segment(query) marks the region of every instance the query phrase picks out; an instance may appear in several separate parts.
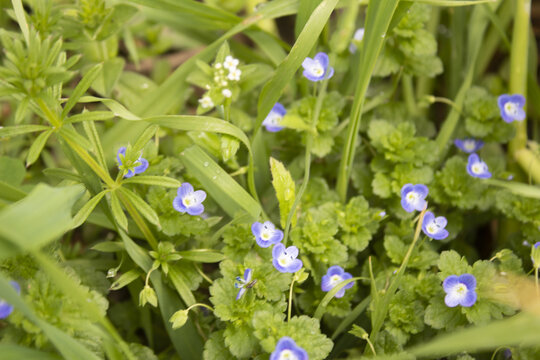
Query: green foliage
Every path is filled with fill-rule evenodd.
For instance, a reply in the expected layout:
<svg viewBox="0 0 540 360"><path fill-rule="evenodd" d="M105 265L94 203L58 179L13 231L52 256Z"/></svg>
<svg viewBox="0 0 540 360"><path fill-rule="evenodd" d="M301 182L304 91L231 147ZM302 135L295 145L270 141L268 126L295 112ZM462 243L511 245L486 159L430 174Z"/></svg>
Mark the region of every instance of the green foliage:
<svg viewBox="0 0 540 360"><path fill-rule="evenodd" d="M280 208L280 222L282 227L286 226L287 219L292 209L296 195L295 192L295 184L291 176L282 163L270 157L270 166L273 178L272 182ZM292 226L296 226L296 217L293 213L292 222Z"/></svg>
<svg viewBox="0 0 540 360"><path fill-rule="evenodd" d="M146 197L150 206L157 212L161 226L161 231L168 236L176 236L181 235L187 237L194 235L201 235L206 234L209 230L208 223L200 217L192 216L188 214L182 214L176 211L172 206L172 202L177 195L175 190L168 190L162 187L156 187L152 186L148 191Z"/></svg>
<svg viewBox="0 0 540 360"><path fill-rule="evenodd" d="M361 251L365 249L371 239L373 234L377 231L379 223L379 217L380 209L370 209L368 203L365 198L359 196L351 199L346 206L344 211L338 213L338 223L343 233L341 238L344 244L354 251Z"/></svg>
<svg viewBox="0 0 540 360"><path fill-rule="evenodd" d="M501 120L496 97L492 95L486 90L480 87L472 87L467 93L465 97L464 107L465 119L465 127L468 133L475 137L484 139L487 141L506 142L510 140L514 135L515 130L513 126Z"/></svg>
<svg viewBox="0 0 540 360"><path fill-rule="evenodd" d="M485 184L469 175L466 170L467 165L467 161L459 156L454 156L447 161L442 169L435 174L434 186L430 187L430 193L437 202L450 204L464 210L468 210L474 208L485 210L494 205L494 201L499 195L501 191L497 191L497 196L494 196L494 190L488 188Z"/></svg>
<svg viewBox="0 0 540 360"><path fill-rule="evenodd" d="M260 341L261 346L264 351L268 353L272 352L281 337L286 336L293 338L297 345L305 349L310 359L321 360L326 358L333 346L332 341L322 334L321 335L318 320L305 316L293 317L286 323L283 316L267 311L260 311L255 313L252 321L256 336Z"/></svg>
<svg viewBox="0 0 540 360"><path fill-rule="evenodd" d="M441 73L443 69L442 62L437 56L437 43L432 33L424 28L429 19L431 14L431 7L424 4L415 3L410 7L397 26L388 34L385 46L377 63L374 71L374 75L379 76L387 76L399 72L402 68L409 74L421 76L433 77Z"/></svg>

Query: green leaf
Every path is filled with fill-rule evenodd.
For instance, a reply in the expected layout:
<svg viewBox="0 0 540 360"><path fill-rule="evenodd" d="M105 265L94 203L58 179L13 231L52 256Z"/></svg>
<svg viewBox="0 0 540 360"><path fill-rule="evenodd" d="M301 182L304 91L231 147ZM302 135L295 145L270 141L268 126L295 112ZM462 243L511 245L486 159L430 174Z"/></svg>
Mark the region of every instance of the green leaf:
<svg viewBox="0 0 540 360"><path fill-rule="evenodd" d="M102 252L116 252L125 251L125 247L122 242L103 241L90 248L94 250Z"/></svg>
<svg viewBox="0 0 540 360"><path fill-rule="evenodd" d="M1 181L12 186L18 187L21 183L25 177L26 171L25 167L23 163L20 159L13 158L5 156L0 156L0 181Z"/></svg>
<svg viewBox="0 0 540 360"><path fill-rule="evenodd" d="M130 183L137 184L151 185L171 188L177 188L181 186L181 182L175 179L169 177L161 176L153 176L139 175L130 178L124 179L122 183L126 184Z"/></svg>
<svg viewBox="0 0 540 360"><path fill-rule="evenodd" d="M98 160L98 163L105 169L107 169L107 165L100 138L96 127L93 121L88 121L83 123L83 127L88 138L92 146L92 149Z"/></svg>
<svg viewBox="0 0 540 360"><path fill-rule="evenodd" d="M61 116L62 121L76 104L79 100L84 94L100 73L101 69L102 71L103 64L96 64L85 74L81 80L77 85L65 105L62 111Z"/></svg>
<svg viewBox="0 0 540 360"><path fill-rule="evenodd" d="M117 115L110 111L85 111L84 113L78 114L73 115L64 120L65 123L73 123L80 122L93 121L108 120L113 118Z"/></svg>
<svg viewBox="0 0 540 360"><path fill-rule="evenodd" d="M114 217L116 221L121 228L126 229L128 224L127 218L120 204L120 202L115 192L111 192L110 201L111 210Z"/></svg>
<svg viewBox="0 0 540 360"><path fill-rule="evenodd" d="M200 148L195 145L180 153L181 159L188 170L202 185L212 198L233 218L237 212L246 212L254 219L258 218L261 211L260 205L229 175L210 157Z"/></svg>
<svg viewBox="0 0 540 360"><path fill-rule="evenodd" d="M58 350L63 357L69 359L92 360L99 360L99 358L80 343L67 334L56 327L39 318L30 308L18 295L9 282L0 273L0 291L4 300L12 305L33 323L41 329Z"/></svg>
<svg viewBox="0 0 540 360"><path fill-rule="evenodd" d="M74 228L78 227L83 224L103 197L109 190L104 190L99 193L90 199L77 213L73 218L73 222L72 227Z"/></svg>
<svg viewBox="0 0 540 360"><path fill-rule="evenodd" d="M532 346L537 345L540 340L540 321L536 315L526 313L522 313L512 317L502 320L492 322L486 325L472 327L459 330L449 334L438 335L435 339L421 345L413 347L409 351L419 357L437 358L459 353L465 351L473 353L503 347L508 347L516 345L527 346Z"/></svg>
<svg viewBox="0 0 540 360"><path fill-rule="evenodd" d="M222 261L225 257L222 253L216 250L206 249L197 249L195 250L184 251L180 251L177 253L183 257L181 258L188 260L197 262L210 263L214 263Z"/></svg>
<svg viewBox="0 0 540 360"><path fill-rule="evenodd" d="M317 41L320 34L337 4L339 0L323 0L313 11L307 22L288 55L280 64L277 68L272 78L263 88L259 96L257 111L256 132L258 131L263 121L274 105L279 99L284 89L293 77L303 61L310 53Z"/></svg>
<svg viewBox="0 0 540 360"><path fill-rule="evenodd" d="M40 351L33 349L13 344L0 344L0 352L5 359L15 359L36 360L60 360L59 356L46 352Z"/></svg>
<svg viewBox="0 0 540 360"><path fill-rule="evenodd" d="M273 181L272 179L272 184L276 193L276 196L279 202L281 226L285 227L290 212L291 212L295 199L296 194L295 189L295 184L290 173L281 162L271 157L270 160L270 165ZM292 227L296 226L297 217L293 214L292 221Z"/></svg>
<svg viewBox="0 0 540 360"><path fill-rule="evenodd" d="M25 40L27 44L30 44L29 28L28 24L26 20L26 13L25 13L23 5L22 0L12 0L12 3L16 19L23 34Z"/></svg>
<svg viewBox="0 0 540 360"><path fill-rule="evenodd" d="M159 219L155 211L142 199L136 194L132 191L124 187L121 187L117 190L127 197L127 198L144 217L150 222L155 225L159 228L160 224Z"/></svg>
<svg viewBox="0 0 540 360"><path fill-rule="evenodd" d="M20 125L18 126L4 127L0 128L0 138L10 137L12 136L35 132L46 130L50 129L50 127L41 125Z"/></svg>
<svg viewBox="0 0 540 360"><path fill-rule="evenodd" d="M48 130L43 132L37 137L29 148L26 160L26 165L27 167L33 164L39 157L48 139L53 132L52 130Z"/></svg>
<svg viewBox="0 0 540 360"><path fill-rule="evenodd" d="M143 274L140 270L136 269L132 269L124 273L116 280L111 284L110 289L111 290L118 290L126 286L137 279L140 278Z"/></svg>
<svg viewBox="0 0 540 360"><path fill-rule="evenodd" d="M39 183L26 198L3 209L0 213L0 236L23 251L37 250L44 245L62 235L70 229L71 219L71 208L76 200L82 195L83 187L79 185L66 187L53 188ZM4 258L9 254L0 254L0 258Z"/></svg>
<svg viewBox="0 0 540 360"><path fill-rule="evenodd" d="M196 299L190 289L183 277L177 266L177 264L173 264L169 269L169 275L168 273L169 278L180 296L186 305L186 306L190 306L196 303Z"/></svg>

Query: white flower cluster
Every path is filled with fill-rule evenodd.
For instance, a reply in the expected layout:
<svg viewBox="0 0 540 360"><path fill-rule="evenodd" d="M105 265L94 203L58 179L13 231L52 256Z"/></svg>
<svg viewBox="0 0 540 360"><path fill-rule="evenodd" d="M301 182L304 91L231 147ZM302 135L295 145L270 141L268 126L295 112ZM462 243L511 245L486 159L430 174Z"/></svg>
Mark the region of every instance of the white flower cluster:
<svg viewBox="0 0 540 360"><path fill-rule="evenodd" d="M217 88L222 88L221 93L225 98L231 98L233 94L231 89L228 87L230 82L238 82L241 77L241 70L236 67L239 65L239 60L229 55L225 59L222 63L218 62L214 64L214 83ZM198 101L203 109L209 109L215 106L215 105L208 92ZM207 90L211 89L210 85L206 85Z"/></svg>

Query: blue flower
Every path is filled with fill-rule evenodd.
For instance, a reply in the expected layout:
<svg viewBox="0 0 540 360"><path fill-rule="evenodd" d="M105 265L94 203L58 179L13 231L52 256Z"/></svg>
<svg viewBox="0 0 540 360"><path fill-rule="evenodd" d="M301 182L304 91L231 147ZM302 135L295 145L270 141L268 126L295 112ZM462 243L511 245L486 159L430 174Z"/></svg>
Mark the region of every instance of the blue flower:
<svg viewBox="0 0 540 360"><path fill-rule="evenodd" d="M8 317L13 311L13 306L8 303L4 301L0 298L0 319L3 319ZM15 290L16 290L19 295L20 293L20 286L17 282L12 280L10 283Z"/></svg>
<svg viewBox="0 0 540 360"><path fill-rule="evenodd" d="M412 184L407 184L402 187L401 192L401 204L404 210L408 212L412 212L415 210L421 211L425 208L426 204L425 198L427 197L428 193L428 189L425 185L421 184L414 185Z"/></svg>
<svg viewBox="0 0 540 360"><path fill-rule="evenodd" d="M445 304L449 307L455 307L459 305L466 307L470 307L477 301L477 295L475 291L476 285L476 278L471 274L464 274L459 276L453 275L448 276L443 282L443 288L446 293L445 300Z"/></svg>
<svg viewBox="0 0 540 360"><path fill-rule="evenodd" d="M484 143L483 141L474 139L472 138L467 138L463 139L455 139L454 143L456 147L457 147L461 150L467 153L472 153L477 151L483 147Z"/></svg>
<svg viewBox="0 0 540 360"><path fill-rule="evenodd" d="M204 210L204 206L202 204L206 197L206 193L202 190L194 191L192 184L185 182L187 183L182 183L177 192L177 196L173 201L173 205L174 209L182 213L187 213L191 215L198 215L202 214Z"/></svg>
<svg viewBox="0 0 540 360"><path fill-rule="evenodd" d="M127 160L126 162L126 147L121 147L117 153L117 159L120 170L127 170L127 172L124 176L124 178L128 178L132 177L137 174L140 174L146 171L149 165L148 161L142 157L142 152L138 159L134 162Z"/></svg>
<svg viewBox="0 0 540 360"><path fill-rule="evenodd" d="M271 355L269 360L308 360L308 355L306 351L302 348L296 345L293 339L285 336L280 339Z"/></svg>
<svg viewBox="0 0 540 360"><path fill-rule="evenodd" d="M525 97L519 94L509 95L505 94L498 97L498 104L500 111L501 116L505 122L510 123L515 120L520 121L525 120L526 114L523 108L525 104Z"/></svg>
<svg viewBox="0 0 540 360"><path fill-rule="evenodd" d="M474 177L483 178L489 178L493 175L489 171L487 164L479 158L479 157L475 152L469 156L468 160L467 169L468 174Z"/></svg>
<svg viewBox="0 0 540 360"><path fill-rule="evenodd" d="M283 232L280 230L275 228L274 223L267 221L263 223L258 222L254 222L251 227L253 235L254 235L257 243L260 247L265 248L278 243L283 239Z"/></svg>
<svg viewBox="0 0 540 360"><path fill-rule="evenodd" d="M540 267L540 242L536 242L531 248L531 259L534 267Z"/></svg>
<svg viewBox="0 0 540 360"><path fill-rule="evenodd" d="M352 279L352 274L345 272L343 268L337 265L334 265L329 268L326 274L322 277L321 286L322 291L327 292L345 280ZM346 289L350 289L354 284L354 282L350 282L338 291L335 296L336 298L340 298L344 296Z"/></svg>
<svg viewBox="0 0 540 360"><path fill-rule="evenodd" d="M303 61L302 66L304 68L303 75L311 81L315 82L320 81L331 78L334 73L334 69L331 67L329 67L329 58L327 54L323 52L318 52L313 59L308 57Z"/></svg>
<svg viewBox="0 0 540 360"><path fill-rule="evenodd" d="M253 287L256 282L256 280L252 281L252 273L253 273L252 269L248 268L247 268L244 273L243 278L239 277L241 276L236 277L235 287L240 289L239 290L235 299L238 300L243 296L247 289Z"/></svg>
<svg viewBox="0 0 540 360"><path fill-rule="evenodd" d="M272 132L277 132L285 128L279 125L283 117L287 112L283 105L278 102L273 107L269 114L267 115L262 124L265 126L267 131Z"/></svg>
<svg viewBox="0 0 540 360"><path fill-rule="evenodd" d="M273 264L275 268L279 271L283 273L290 272L288 273L293 273L297 271L301 268L303 264L301 260L297 259L298 253L298 248L295 246L291 246L287 248L281 243L279 243L274 246L272 250L273 260Z"/></svg>
<svg viewBox="0 0 540 360"><path fill-rule="evenodd" d="M447 220L444 216L435 217L433 213L429 211L427 211L424 216L422 224L422 229L425 234L429 237L436 240L441 240L446 238L449 234L445 228L447 224Z"/></svg>
<svg viewBox="0 0 540 360"><path fill-rule="evenodd" d="M350 53L354 54L357 50L357 45L363 40L365 32L365 30L364 28L361 28L357 29L354 35L350 45L349 44L349 49Z"/></svg>

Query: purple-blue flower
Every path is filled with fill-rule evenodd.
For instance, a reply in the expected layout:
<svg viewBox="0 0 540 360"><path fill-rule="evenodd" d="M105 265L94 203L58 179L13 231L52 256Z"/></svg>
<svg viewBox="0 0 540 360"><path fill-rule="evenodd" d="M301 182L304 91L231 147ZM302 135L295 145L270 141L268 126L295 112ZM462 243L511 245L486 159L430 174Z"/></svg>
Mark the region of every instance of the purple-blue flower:
<svg viewBox="0 0 540 360"><path fill-rule="evenodd" d="M295 341L291 338L285 336L280 339L277 344L276 347L270 356L270 360L308 360L308 355L306 351L302 348L296 345Z"/></svg>
<svg viewBox="0 0 540 360"><path fill-rule="evenodd" d="M463 139L455 139L454 143L456 147L457 147L464 152L469 153L473 153L477 151L483 147L484 143L483 141L474 139L475 138L467 138Z"/></svg>
<svg viewBox="0 0 540 360"><path fill-rule="evenodd" d="M334 73L334 69L329 66L329 58L327 54L323 52L318 52L313 59L308 57L303 61L302 66L304 68L303 75L311 81L315 82L320 81L331 78Z"/></svg>
<svg viewBox="0 0 540 360"><path fill-rule="evenodd" d="M124 176L124 178L128 178L132 177L137 174L140 174L146 171L149 165L148 161L142 157L142 152L138 159L133 162L125 159L126 153L126 147L121 147L117 153L117 159L120 170L127 170L127 172Z"/></svg>
<svg viewBox="0 0 540 360"><path fill-rule="evenodd" d="M181 184L177 191L177 196L173 201L173 205L174 209L182 213L187 213L191 215L198 215L202 214L204 210L204 206L202 204L206 197L206 193L202 190L195 191L191 184L186 182Z"/></svg>
<svg viewBox="0 0 540 360"><path fill-rule="evenodd" d="M357 29L354 35L350 45L349 44L349 49L350 53L354 54L357 50L357 44L361 42L363 39L365 34L365 30L364 28L360 28L358 29Z"/></svg>
<svg viewBox="0 0 540 360"><path fill-rule="evenodd" d="M425 234L429 237L436 240L441 240L446 238L449 234L445 228L447 224L447 220L444 216L435 217L433 213L427 210L423 219L422 225L422 229Z"/></svg>
<svg viewBox="0 0 540 360"><path fill-rule="evenodd" d="M235 287L239 289L238 294L237 292L236 300L238 300L243 296L247 289L252 287L255 283L257 281L252 281L252 273L253 273L252 269L248 268L244 271L243 279L241 276L236 277Z"/></svg>
<svg viewBox="0 0 540 360"><path fill-rule="evenodd" d="M489 178L493 175L489 171L487 164L479 158L479 157L475 152L469 156L468 160L467 169L468 174L474 177L483 178Z"/></svg>
<svg viewBox="0 0 540 360"><path fill-rule="evenodd" d="M421 184L414 185L412 184L407 184L402 187L401 192L401 204L404 210L408 212L412 212L415 210L422 211L426 205L425 199L428 194L428 189L425 185Z"/></svg>
<svg viewBox="0 0 540 360"><path fill-rule="evenodd" d="M273 260L273 264L275 268L279 271L283 273L293 273L297 271L301 268L303 264L301 260L297 258L299 252L297 246L291 246L287 248L281 243L279 243L274 246L272 250Z"/></svg>
<svg viewBox="0 0 540 360"><path fill-rule="evenodd" d="M287 112L283 105L278 102L273 107L269 114L267 115L262 124L264 125L267 131L272 132L277 132L283 129L284 127L279 125L280 123Z"/></svg>
<svg viewBox="0 0 540 360"><path fill-rule="evenodd" d="M498 96L498 104L500 111L501 116L505 122L510 123L514 121L520 121L525 120L526 114L523 108L525 104L525 98L522 94L517 94L511 95L506 94Z"/></svg>
<svg viewBox="0 0 540 360"><path fill-rule="evenodd" d="M253 235L254 235L257 243L260 247L265 248L278 243L283 239L283 232L280 230L275 228L274 223L267 221L263 223L258 222L254 222L251 227Z"/></svg>
<svg viewBox="0 0 540 360"><path fill-rule="evenodd" d="M453 275L448 276L443 282L443 288L446 293L445 300L445 304L449 307L455 307L459 305L466 307L470 307L477 301L477 295L475 291L476 285L476 278L471 274L464 274L459 276Z"/></svg>
<svg viewBox="0 0 540 360"><path fill-rule="evenodd" d="M14 307L0 298L0 319L3 319L9 316L13 311ZM10 281L11 286L16 290L19 295L20 293L20 286L17 282L12 280L13 281Z"/></svg>
<svg viewBox="0 0 540 360"><path fill-rule="evenodd" d="M352 278L352 274L345 272L343 268L337 265L334 265L329 268L326 274L322 277L321 286L322 291L327 292L332 289L340 283L344 281ZM354 282L350 282L338 291L335 295L336 298L340 298L344 296L346 289L350 289L354 284Z"/></svg>

